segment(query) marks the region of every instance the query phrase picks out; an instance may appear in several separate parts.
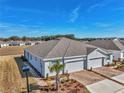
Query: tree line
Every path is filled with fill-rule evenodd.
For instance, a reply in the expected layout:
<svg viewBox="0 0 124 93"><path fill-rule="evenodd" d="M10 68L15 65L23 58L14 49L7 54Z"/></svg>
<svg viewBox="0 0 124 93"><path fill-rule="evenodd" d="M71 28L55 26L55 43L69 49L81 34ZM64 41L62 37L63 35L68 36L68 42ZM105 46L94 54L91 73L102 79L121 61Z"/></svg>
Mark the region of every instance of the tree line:
<svg viewBox="0 0 124 93"><path fill-rule="evenodd" d="M18 41L16 40L21 41L41 41L39 40L46 41L51 40L59 38L64 37L77 40L82 41L87 41L100 40L112 40L116 38L117 37L111 37L97 38L89 38L91 37L85 38L78 38L74 36L76 35L72 34L67 34L65 35L51 35L36 37L27 37L25 36L21 37L17 36L13 36L6 38L0 38L0 40L5 41L11 41L9 40ZM122 37L118 38L121 40L124 40L124 38Z"/></svg>
<svg viewBox="0 0 124 93"><path fill-rule="evenodd" d="M0 40L4 41L8 41L12 40L13 41L18 41L16 40L21 41L41 41L39 40L46 41L56 39L62 37L70 38L71 39L75 39L75 36L72 34L67 34L65 35L50 35L46 36L34 37L27 37L25 36L21 37L17 36L13 36L6 38L0 38Z"/></svg>

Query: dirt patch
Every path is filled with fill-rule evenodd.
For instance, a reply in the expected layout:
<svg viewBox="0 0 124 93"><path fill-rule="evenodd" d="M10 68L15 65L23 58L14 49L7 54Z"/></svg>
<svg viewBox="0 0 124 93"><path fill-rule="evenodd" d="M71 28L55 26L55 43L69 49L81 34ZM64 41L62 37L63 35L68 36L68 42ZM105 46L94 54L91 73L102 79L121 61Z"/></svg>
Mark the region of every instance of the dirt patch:
<svg viewBox="0 0 124 93"><path fill-rule="evenodd" d="M7 56L8 57L0 57L0 89L2 92L3 93L20 93L21 91L21 87L23 86L22 83L21 77L18 70L17 66L14 62L14 58L13 60L12 58Z"/></svg>
<svg viewBox="0 0 124 93"><path fill-rule="evenodd" d="M89 85L97 82L105 79L105 78L92 72L88 71L79 71L81 72L72 73L70 77L76 80L84 85Z"/></svg>
<svg viewBox="0 0 124 93"><path fill-rule="evenodd" d="M19 66L24 64L21 64L24 62L20 61L19 60L20 64L20 65L17 65L17 61L16 63L15 58L14 56L0 56L0 92L5 93L26 93L26 79L24 76L23 78L20 72L21 72L20 70L22 69L19 69ZM37 83L33 77L29 77L29 82L31 86L31 84L35 84ZM36 92L31 92L34 93L38 93Z"/></svg>
<svg viewBox="0 0 124 93"><path fill-rule="evenodd" d="M11 55L16 55L23 54L25 48L30 47L31 46L8 46L10 47L6 47L0 48L0 56Z"/></svg>
<svg viewBox="0 0 124 93"><path fill-rule="evenodd" d="M92 69L98 73L102 74L109 77L113 77L121 74L124 73L118 70L112 69L114 68L106 67L102 67L98 68Z"/></svg>

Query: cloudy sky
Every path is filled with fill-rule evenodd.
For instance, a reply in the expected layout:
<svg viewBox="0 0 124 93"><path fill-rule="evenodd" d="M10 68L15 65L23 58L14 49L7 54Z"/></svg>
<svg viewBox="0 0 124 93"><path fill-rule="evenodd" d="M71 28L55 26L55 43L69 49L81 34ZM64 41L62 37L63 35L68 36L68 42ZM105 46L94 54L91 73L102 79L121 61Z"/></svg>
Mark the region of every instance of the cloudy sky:
<svg viewBox="0 0 124 93"><path fill-rule="evenodd" d="M8 37L13 35L22 36L37 36L46 35L65 34L75 34L77 38L78 37L124 37L124 0L0 0L0 37Z"/></svg>

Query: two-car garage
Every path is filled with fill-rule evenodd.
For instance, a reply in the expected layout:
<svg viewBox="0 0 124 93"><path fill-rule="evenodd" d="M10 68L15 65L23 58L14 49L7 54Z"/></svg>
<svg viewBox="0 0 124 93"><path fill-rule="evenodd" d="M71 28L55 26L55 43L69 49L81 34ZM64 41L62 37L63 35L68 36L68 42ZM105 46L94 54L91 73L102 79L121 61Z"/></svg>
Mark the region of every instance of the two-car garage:
<svg viewBox="0 0 124 93"><path fill-rule="evenodd" d="M106 55L101 53L102 52L100 52L96 50L93 51L89 54L88 54L87 58L79 57L81 58L76 58L65 60L65 72L70 72L68 73L72 72L79 71L81 70L94 68L101 67L104 65L105 65L106 61L105 59Z"/></svg>
<svg viewBox="0 0 124 93"><path fill-rule="evenodd" d="M69 61L65 63L65 72L70 72L68 73L73 72L83 70L86 68L89 69L93 68L102 67L104 63L103 60L104 62L103 58L95 58L93 59L89 59L86 63L88 64L85 65L85 61L84 60L76 61Z"/></svg>

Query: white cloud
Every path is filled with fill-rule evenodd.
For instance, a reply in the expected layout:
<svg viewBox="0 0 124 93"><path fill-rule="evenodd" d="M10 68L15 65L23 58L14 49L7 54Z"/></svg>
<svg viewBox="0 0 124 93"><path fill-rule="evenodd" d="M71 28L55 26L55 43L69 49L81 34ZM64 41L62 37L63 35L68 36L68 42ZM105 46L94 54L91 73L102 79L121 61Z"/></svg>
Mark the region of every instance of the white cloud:
<svg viewBox="0 0 124 93"><path fill-rule="evenodd" d="M95 9L102 8L109 5L110 4L115 1L117 0L102 0L98 3L94 4L90 6L89 7L87 10L88 14L89 13Z"/></svg>
<svg viewBox="0 0 124 93"><path fill-rule="evenodd" d="M95 9L99 7L104 7L104 4L93 4L95 5L91 5L87 10L88 13Z"/></svg>
<svg viewBox="0 0 124 93"><path fill-rule="evenodd" d="M80 6L77 6L77 7L73 9L69 17L70 17L69 22L73 22L72 23L76 21L76 20L79 16L79 14Z"/></svg>

